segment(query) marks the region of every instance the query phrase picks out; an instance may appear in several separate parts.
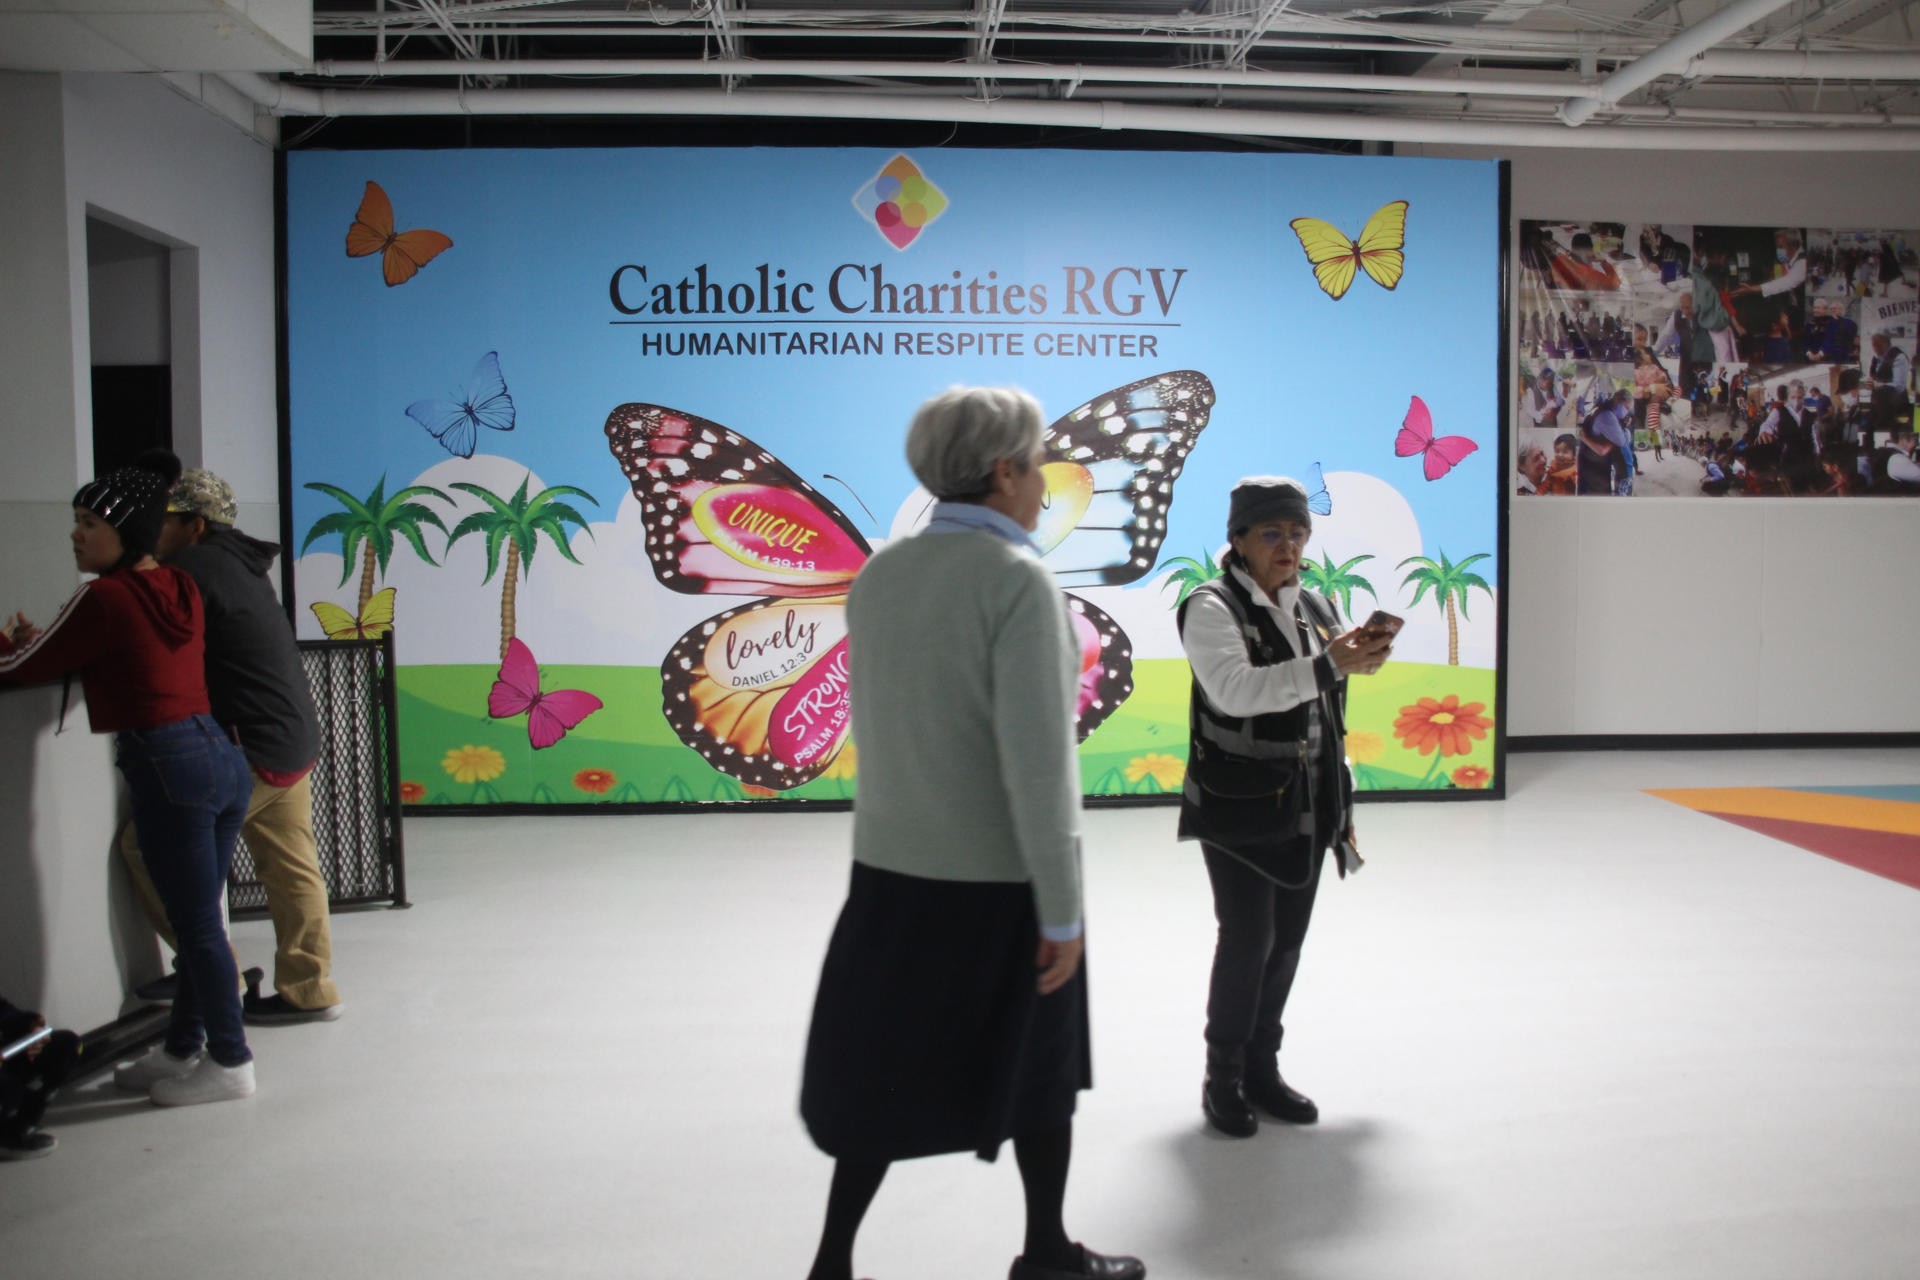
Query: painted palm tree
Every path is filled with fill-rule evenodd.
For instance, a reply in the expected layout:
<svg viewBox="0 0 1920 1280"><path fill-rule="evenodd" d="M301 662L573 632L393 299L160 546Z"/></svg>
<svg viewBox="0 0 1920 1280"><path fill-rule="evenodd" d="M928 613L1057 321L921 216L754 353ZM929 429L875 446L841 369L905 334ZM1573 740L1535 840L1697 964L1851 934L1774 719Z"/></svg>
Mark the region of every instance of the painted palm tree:
<svg viewBox="0 0 1920 1280"><path fill-rule="evenodd" d="M1224 570L1222 565L1216 563L1210 553L1203 552L1201 560L1184 557L1171 558L1167 563L1169 567L1178 566L1162 584L1162 589L1177 583L1180 588L1173 607L1178 608L1198 586L1220 577Z"/></svg>
<svg viewBox="0 0 1920 1280"><path fill-rule="evenodd" d="M1371 555L1362 555L1335 566L1329 551L1324 562L1315 562L1309 558L1302 563L1300 572L1303 583L1329 598L1337 598L1341 611L1351 622L1355 616L1351 608L1351 597L1354 590L1363 590L1378 603L1378 596L1368 580L1350 571L1364 561L1376 558Z"/></svg>
<svg viewBox="0 0 1920 1280"><path fill-rule="evenodd" d="M565 525L572 523L592 536L584 517L573 507L557 499L576 495L597 506L597 501L584 491L572 486L553 486L529 498L530 472L513 496L506 500L479 485L459 481L449 486L472 494L486 504L487 509L468 516L458 524L448 539L447 549L469 533L485 534L488 566L482 583L491 581L501 562L501 549L506 551L501 605L500 656L504 660L516 627L515 604L517 584L523 566L529 571L541 534L545 534L566 560L580 564L570 548Z"/></svg>
<svg viewBox="0 0 1920 1280"><path fill-rule="evenodd" d="M1411 604L1416 605L1430 587L1434 591L1436 604L1446 615L1449 634L1449 665L1459 665L1458 625L1455 605L1457 599L1459 616L1467 616L1467 597L1470 588L1478 587L1492 597L1491 587L1484 579L1466 570L1478 560L1489 558L1489 553L1475 554L1456 564L1449 561L1442 549L1438 562L1418 556L1403 560L1398 567L1404 569L1408 565L1419 565L1403 579L1402 586L1418 584Z"/></svg>
<svg viewBox="0 0 1920 1280"><path fill-rule="evenodd" d="M319 538L336 535L340 538L343 563L342 586L351 574L356 548L362 551L361 576L356 611L363 614L374 592L376 570L383 579L396 544L396 535L405 539L422 559L438 567L422 539L421 526L430 524L445 534L447 530L435 511L412 499L431 496L454 506L453 498L434 487L417 485L403 488L389 497L385 493L385 474L364 500L330 484L311 482L303 486L333 498L344 509L322 517L311 526L301 548L302 555Z"/></svg>

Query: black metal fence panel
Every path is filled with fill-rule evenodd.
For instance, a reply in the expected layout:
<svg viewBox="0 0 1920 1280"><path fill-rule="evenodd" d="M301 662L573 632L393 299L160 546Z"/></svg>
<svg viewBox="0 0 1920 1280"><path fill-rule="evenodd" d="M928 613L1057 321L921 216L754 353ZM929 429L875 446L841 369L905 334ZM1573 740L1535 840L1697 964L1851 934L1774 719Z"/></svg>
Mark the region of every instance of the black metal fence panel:
<svg viewBox="0 0 1920 1280"><path fill-rule="evenodd" d="M395 666L391 631L376 640L298 641L302 663L318 710L321 742L311 779L313 825L320 869L334 907L389 903L397 908L407 906L399 786ZM235 919L267 915L267 895L243 836L235 852L228 882L228 911Z"/></svg>

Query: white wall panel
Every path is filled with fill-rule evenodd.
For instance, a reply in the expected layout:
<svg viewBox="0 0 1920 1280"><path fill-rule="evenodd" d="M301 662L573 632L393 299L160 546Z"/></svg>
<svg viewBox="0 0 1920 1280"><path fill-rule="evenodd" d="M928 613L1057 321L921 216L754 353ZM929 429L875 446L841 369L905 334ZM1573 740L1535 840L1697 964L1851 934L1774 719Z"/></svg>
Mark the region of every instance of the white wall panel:
<svg viewBox="0 0 1920 1280"><path fill-rule="evenodd" d="M1913 566L1920 549L1920 504L1895 500L1516 499L1510 522L1509 732L1519 735L1920 731L1920 680L1835 673L1840 624L1881 641L1890 652L1866 656L1877 670L1920 632L1920 585ZM1811 153L1672 154L1650 170L1646 152L1524 150L1510 153L1513 218L1598 218L1690 224L1920 228L1920 160L1906 155L1865 162ZM1594 663L1625 646L1644 646L1651 635L1702 655L1695 662L1624 661L1611 683ZM1572 591L1582 639L1577 669L1564 661L1566 597ZM1398 154L1496 158L1495 149L1402 146ZM1594 567L1568 580L1560 567L1577 558ZM1632 557L1595 556L1601 547L1627 547ZM1547 504L1581 510L1574 523Z"/></svg>
<svg viewBox="0 0 1920 1280"><path fill-rule="evenodd" d="M1756 553L1764 526L1763 511L1728 503L1717 520L1703 524L1685 501L1595 500L1581 503L1575 568L1580 634L1576 660L1561 667L1576 687L1573 734L1754 733L1755 687L1760 668L1757 642L1762 565ZM1656 598L1649 582L1660 584Z"/></svg>

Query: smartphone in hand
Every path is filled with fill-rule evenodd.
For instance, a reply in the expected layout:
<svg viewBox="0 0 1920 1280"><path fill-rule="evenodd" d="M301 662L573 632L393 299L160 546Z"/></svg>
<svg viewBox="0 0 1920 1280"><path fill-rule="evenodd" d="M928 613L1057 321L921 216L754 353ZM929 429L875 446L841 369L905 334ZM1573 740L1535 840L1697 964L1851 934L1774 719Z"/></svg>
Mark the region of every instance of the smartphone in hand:
<svg viewBox="0 0 1920 1280"><path fill-rule="evenodd" d="M1362 629L1392 639L1404 625L1404 619L1381 610L1376 609L1362 625Z"/></svg>

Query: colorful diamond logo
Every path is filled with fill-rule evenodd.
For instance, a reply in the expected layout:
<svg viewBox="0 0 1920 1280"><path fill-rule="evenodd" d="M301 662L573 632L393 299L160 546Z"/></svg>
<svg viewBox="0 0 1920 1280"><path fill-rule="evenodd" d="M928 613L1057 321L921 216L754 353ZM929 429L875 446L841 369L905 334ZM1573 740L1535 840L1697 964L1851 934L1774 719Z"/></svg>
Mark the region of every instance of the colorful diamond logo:
<svg viewBox="0 0 1920 1280"><path fill-rule="evenodd" d="M937 219L949 205L946 197L906 155L895 156L877 175L854 194L852 201L855 207L896 250L903 250L915 240L923 229Z"/></svg>

